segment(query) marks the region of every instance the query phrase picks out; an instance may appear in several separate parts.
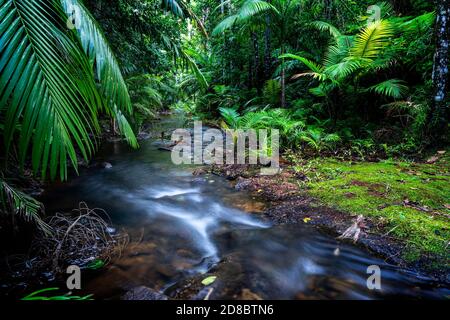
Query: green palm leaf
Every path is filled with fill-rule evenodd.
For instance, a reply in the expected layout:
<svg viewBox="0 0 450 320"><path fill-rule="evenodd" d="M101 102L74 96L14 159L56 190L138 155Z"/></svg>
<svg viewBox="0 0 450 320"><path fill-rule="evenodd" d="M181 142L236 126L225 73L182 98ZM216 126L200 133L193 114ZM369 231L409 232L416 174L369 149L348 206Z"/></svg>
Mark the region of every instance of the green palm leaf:
<svg viewBox="0 0 450 320"><path fill-rule="evenodd" d="M399 31L405 30L411 32L420 32L420 31L428 29L432 27L436 19L436 14L433 12L429 12L416 17L403 23L399 26Z"/></svg>
<svg viewBox="0 0 450 320"><path fill-rule="evenodd" d="M291 54L284 54L279 57L280 59L284 58L288 58L297 60L301 62L307 66L310 70L316 73L320 73L323 71L323 67L316 63L308 59L297 55Z"/></svg>
<svg viewBox="0 0 450 320"><path fill-rule="evenodd" d="M178 1L174 0L162 0L161 6L166 10L171 12L175 15L181 18L183 18L184 17L184 13L182 8Z"/></svg>
<svg viewBox="0 0 450 320"><path fill-rule="evenodd" d="M392 79L385 81L373 86L369 88L369 90L385 96L390 97L397 99L403 97L406 93L408 89L408 87L404 84L405 82L401 80L395 79Z"/></svg>
<svg viewBox="0 0 450 320"><path fill-rule="evenodd" d="M336 43L329 46L327 53L324 60L324 66L328 67L329 66L340 63L343 59L347 57L352 46L353 42L353 36L341 36L336 39Z"/></svg>
<svg viewBox="0 0 450 320"><path fill-rule="evenodd" d="M191 53L189 49L182 49L181 51L181 55L186 62L188 66L203 89L207 89L209 85L204 74L202 72L198 66L195 60L191 57Z"/></svg>
<svg viewBox="0 0 450 320"><path fill-rule="evenodd" d="M301 62L305 65L310 69L310 72L306 72L294 75L291 79L294 79L305 76L311 76L316 79L323 81L327 79L328 78L326 74L324 72L324 67L319 65L315 62L303 57L297 55L291 54L284 54L278 57L281 59L286 58L287 58L296 60Z"/></svg>
<svg viewBox="0 0 450 320"><path fill-rule="evenodd" d="M239 16L237 15L232 15L226 18L217 25L213 30L212 35L214 36L222 33L226 30L231 29L239 20Z"/></svg>
<svg viewBox="0 0 450 320"><path fill-rule="evenodd" d="M0 204L4 207L0 211L7 213L11 213L19 215L23 217L27 221L31 221L37 224L44 232L49 233L51 232L51 228L41 219L40 214L44 212L44 208L42 204L33 198L18 190L12 187L7 183L0 178Z"/></svg>
<svg viewBox="0 0 450 320"><path fill-rule="evenodd" d="M238 123L240 119L240 115L239 114L235 109L223 107L220 107L219 110L222 117L228 126L233 129L237 128Z"/></svg>
<svg viewBox="0 0 450 320"><path fill-rule="evenodd" d="M235 15L232 15L226 18L215 27L212 34L215 35L222 33L226 30L232 28L236 24L242 23L251 18L260 14L261 13L269 11L279 15L279 11L271 4L265 1L261 0L247 0L238 11Z"/></svg>
<svg viewBox="0 0 450 320"><path fill-rule="evenodd" d="M131 113L132 109L127 87L122 75L119 65L103 33L94 18L79 0L61 0L64 11L69 14L69 10L74 7L78 9L79 16L74 17L81 20L76 26L77 28L76 33L90 61L95 69L97 78L100 82L101 86L100 92L106 100L108 108L116 104L120 110Z"/></svg>
<svg viewBox="0 0 450 320"><path fill-rule="evenodd" d="M100 83L100 93L105 100L106 109L109 114L116 118L119 124L119 129L126 139L133 147L137 147L137 141L130 127L124 114L131 114L132 110L132 106L126 84L124 80L118 63L103 33L95 20L91 14L79 0L61 0L64 11L70 15L71 8L76 8L74 19L81 19L76 25L77 29L76 33L80 41L83 48L96 71L96 76Z"/></svg>
<svg viewBox="0 0 450 320"><path fill-rule="evenodd" d="M323 21L315 21L311 23L311 27L312 26L321 31L325 31L327 32L336 39L342 36L342 35L338 29L331 24Z"/></svg>
<svg viewBox="0 0 450 320"><path fill-rule="evenodd" d="M326 73L330 77L334 79L342 79L349 76L350 75L354 72L361 67L362 63L361 60L353 58L346 58L348 59L344 59L340 62L329 66L324 69L324 73Z"/></svg>
<svg viewBox="0 0 450 320"><path fill-rule="evenodd" d="M268 2L261 0L247 0L243 5L239 11L239 18L240 20L244 20L254 16L260 13L271 10L272 11L277 14L279 14L278 10L272 5Z"/></svg>
<svg viewBox="0 0 450 320"><path fill-rule="evenodd" d="M366 59L375 59L388 44L391 37L394 36L395 30L394 26L390 22L386 20L381 20L373 23L367 26L363 29L360 32L356 37L354 45L351 51L351 55L354 57Z"/></svg>
<svg viewBox="0 0 450 320"><path fill-rule="evenodd" d="M2 0L0 4L0 42L1 46L0 69L0 112L5 117L4 140L7 152L20 125L19 156L23 164L30 145L32 144L32 164L34 171L40 170L44 178L48 167L52 177L56 176L58 166L61 179L67 176L67 155L76 169L77 163L75 145L86 159L92 152L95 146L89 136L98 132L97 111L101 106L101 101L96 89L90 64L85 55L72 39L60 30L58 24L64 22L58 19L61 8L48 1L42 0Z"/></svg>

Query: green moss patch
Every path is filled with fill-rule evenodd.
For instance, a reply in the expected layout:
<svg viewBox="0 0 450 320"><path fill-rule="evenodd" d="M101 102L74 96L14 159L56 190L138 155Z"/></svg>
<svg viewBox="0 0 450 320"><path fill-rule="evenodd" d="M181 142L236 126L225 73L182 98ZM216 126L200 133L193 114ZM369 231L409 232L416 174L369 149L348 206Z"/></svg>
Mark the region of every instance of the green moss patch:
<svg viewBox="0 0 450 320"><path fill-rule="evenodd" d="M385 161L376 163L358 162L345 162L332 159L321 159L308 162L305 166L299 165L294 166L295 170L303 172L308 178L304 184L312 195L328 206L334 207L351 214L361 214L370 218L390 236L400 239L407 244L403 258L414 259L425 253L449 258L450 246L450 188L449 161L448 157L443 157L434 164L422 164L394 161Z"/></svg>

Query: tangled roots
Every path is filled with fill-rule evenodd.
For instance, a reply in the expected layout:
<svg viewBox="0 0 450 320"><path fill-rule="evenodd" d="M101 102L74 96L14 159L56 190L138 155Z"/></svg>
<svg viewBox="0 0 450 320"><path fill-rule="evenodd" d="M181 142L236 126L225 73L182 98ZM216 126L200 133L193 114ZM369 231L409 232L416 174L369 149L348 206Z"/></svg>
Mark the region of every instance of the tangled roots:
<svg viewBox="0 0 450 320"><path fill-rule="evenodd" d="M55 273L64 272L68 265L75 265L85 267L95 260L100 259L104 264L108 263L113 259L119 257L123 249L128 243L128 236L124 234L116 233L114 229L110 228L110 219L104 210L96 208L91 209L82 201L77 209L68 214L57 213L47 222L51 229L51 236L42 232L36 237L31 246L31 251L35 257L32 261L33 269L49 271Z"/></svg>

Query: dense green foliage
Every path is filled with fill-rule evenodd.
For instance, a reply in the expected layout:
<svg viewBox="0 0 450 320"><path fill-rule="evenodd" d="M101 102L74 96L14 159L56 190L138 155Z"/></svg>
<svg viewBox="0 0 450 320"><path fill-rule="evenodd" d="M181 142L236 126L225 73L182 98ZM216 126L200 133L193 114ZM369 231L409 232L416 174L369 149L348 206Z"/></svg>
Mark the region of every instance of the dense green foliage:
<svg viewBox="0 0 450 320"><path fill-rule="evenodd" d="M0 131L1 135L0 212L14 212L45 227L38 218L42 208L38 202L12 187L11 166L27 169L39 178L67 179L70 167L77 171L80 159L88 160L96 150L103 130L113 135L120 133L132 147L138 147L137 136L149 120L170 109L224 128L241 129L277 128L281 132L281 151L292 151L297 157L332 156L361 160L424 155L430 147L446 147L448 143L449 96L448 89L449 15L448 0L432 1L425 0L387 1L374 5L373 1L328 0L0 0ZM440 222L406 208L401 208L402 216L418 222L410 227L392 212L397 207L398 196L386 191L386 198L365 197L361 186L350 185L352 180L364 180L362 176L380 168L387 171L373 179L409 179L406 174L391 166L342 167L326 161L326 168L343 170L345 178L313 181L309 186L314 194L351 212L359 213L370 207L371 215L387 217L396 225L395 234L410 233L416 241L423 236L426 240L419 248L442 252L442 235L428 236L441 227ZM443 204L438 182L422 186L411 180L413 192L400 186L392 188L418 202L426 201L419 197L426 194L430 207ZM358 202L334 190L345 186L360 197ZM379 210L378 205L388 202L388 206Z"/></svg>
<svg viewBox="0 0 450 320"><path fill-rule="evenodd" d="M187 45L198 48L195 59L210 86L206 91L199 86L189 102L197 106L189 110L201 117L217 118L230 113L222 108L231 108L237 113L264 119L264 114L268 108L284 108L284 119L298 123L283 133L285 140L292 140L283 148L306 148L310 146L317 150L323 150L310 140L318 141L334 150L338 147L359 155L366 151L359 148L363 144L384 156L410 154L420 151L431 142L446 141L447 129L431 134L428 121L433 103L432 96L433 41L435 16L433 4L428 1L412 1L402 5L386 2L378 4L380 19L372 20L373 3L361 1L276 0L272 1L248 0L244 1L224 1L219 5L210 1L195 1L195 8L204 18L206 27L212 36L208 46L202 46L203 39L199 36L190 39Z"/></svg>

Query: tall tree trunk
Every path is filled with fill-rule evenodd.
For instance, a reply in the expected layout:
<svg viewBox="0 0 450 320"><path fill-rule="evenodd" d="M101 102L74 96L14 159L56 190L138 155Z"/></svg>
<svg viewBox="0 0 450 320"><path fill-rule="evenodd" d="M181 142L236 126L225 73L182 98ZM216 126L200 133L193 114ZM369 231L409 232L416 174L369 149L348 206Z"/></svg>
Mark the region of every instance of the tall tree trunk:
<svg viewBox="0 0 450 320"><path fill-rule="evenodd" d="M325 17L329 22L332 18L333 8L333 0L325 0Z"/></svg>
<svg viewBox="0 0 450 320"><path fill-rule="evenodd" d="M285 76L286 78L285 69L285 65L284 67L285 60L283 57L281 63L282 63L281 78L281 107L284 108L286 107L286 83ZM285 53L284 44L282 44L281 53L283 55Z"/></svg>
<svg viewBox="0 0 450 320"><path fill-rule="evenodd" d="M260 83L260 70L259 47L259 43L258 39L257 34L254 30L253 32L252 30L251 35L253 47L253 64L252 68L253 74L253 81L254 79L253 86L259 89L260 89L259 81Z"/></svg>
<svg viewBox="0 0 450 320"><path fill-rule="evenodd" d="M231 75L233 70L234 70L233 60L234 59L230 58L229 70L230 78L232 78ZM231 15L232 13L232 2L230 1L228 1L228 15ZM230 41L228 45L228 46L231 46L232 45L232 41ZM230 52L233 52L233 49L230 47Z"/></svg>
<svg viewBox="0 0 450 320"><path fill-rule="evenodd" d="M253 59L252 54L249 54L248 59L248 87L250 90L253 86L254 81L253 76ZM253 41L251 33L250 32L249 43L249 50L251 53L251 49L253 46Z"/></svg>
<svg viewBox="0 0 450 320"><path fill-rule="evenodd" d="M226 66L225 59L226 61L227 44L227 38L224 31L223 35L224 47L225 55L222 55L222 82L226 83L225 82L226 74ZM220 0L220 5L221 17L224 17L225 10L224 5L224 0Z"/></svg>
<svg viewBox="0 0 450 320"><path fill-rule="evenodd" d="M432 135L437 135L446 129L449 113L448 98L449 82L448 84L449 70L449 56L450 52L449 48L450 8L450 0L437 0L437 13L435 37L436 37L436 49L434 57L434 61L432 77L433 85L433 97L432 106L429 119L430 128L436 132Z"/></svg>
<svg viewBox="0 0 450 320"><path fill-rule="evenodd" d="M271 22L270 15L266 15L265 22L264 46L264 79L266 80L270 79L271 75L271 31L270 24ZM272 1L268 0L267 2L271 2Z"/></svg>

